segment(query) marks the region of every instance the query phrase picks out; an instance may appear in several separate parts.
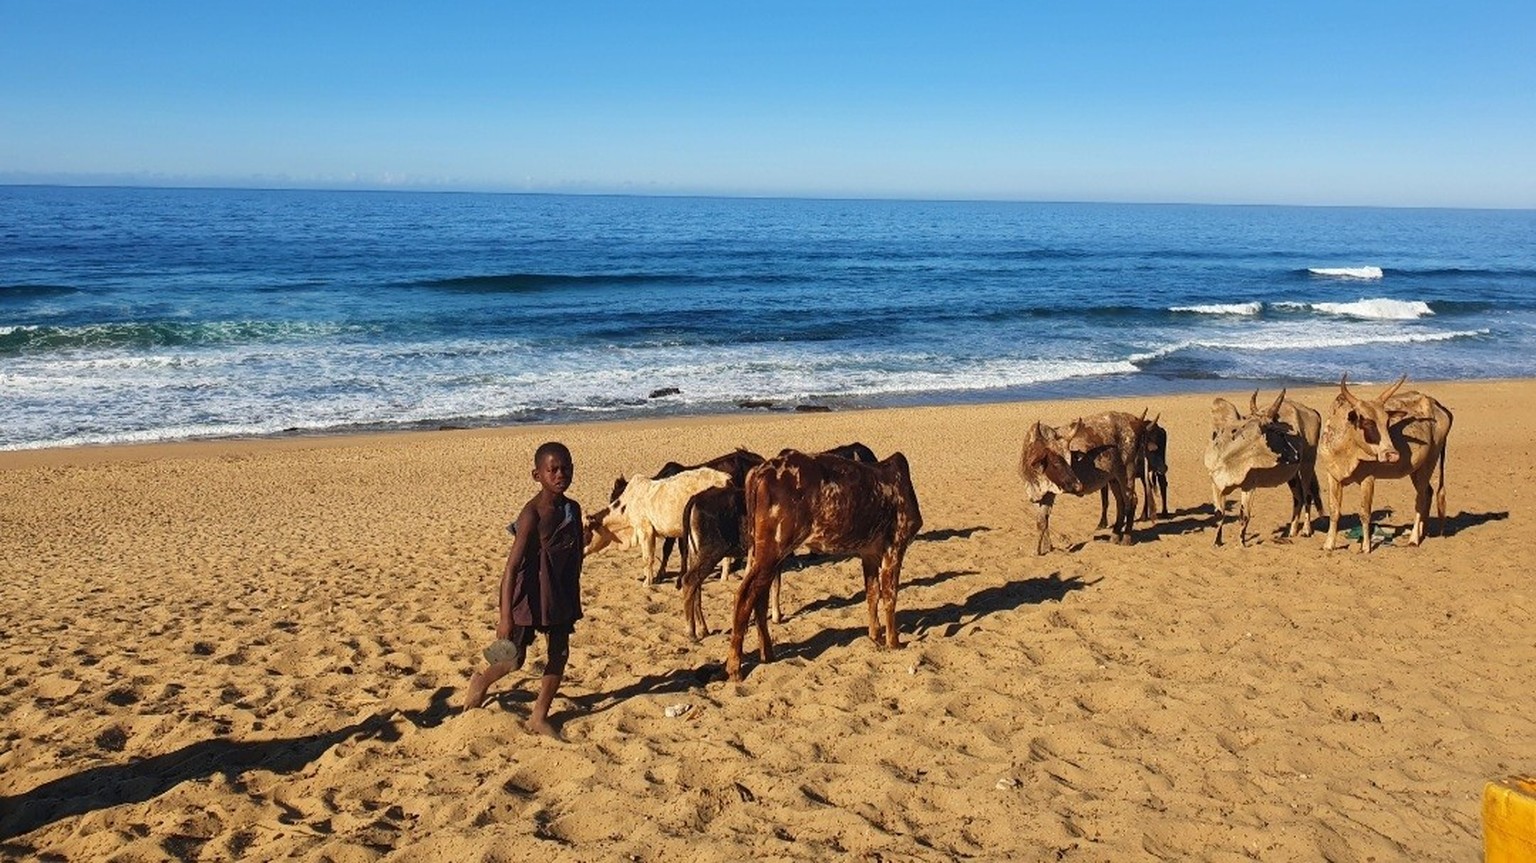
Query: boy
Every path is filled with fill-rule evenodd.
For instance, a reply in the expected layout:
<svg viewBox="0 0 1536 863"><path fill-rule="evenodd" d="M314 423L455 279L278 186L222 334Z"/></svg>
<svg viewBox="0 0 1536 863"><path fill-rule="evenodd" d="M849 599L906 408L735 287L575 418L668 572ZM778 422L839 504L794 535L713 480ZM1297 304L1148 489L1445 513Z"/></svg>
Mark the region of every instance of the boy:
<svg viewBox="0 0 1536 863"><path fill-rule="evenodd" d="M583 530L580 506L564 496L574 474L570 450L559 442L542 443L534 455L533 477L541 490L524 506L513 528L515 536L500 583L497 640L483 652L490 666L471 675L464 709L482 706L488 687L504 675L522 667L536 631L546 633L547 663L526 729L560 739L560 735L547 718L550 705L563 678L574 622L581 618L580 581L583 547Z"/></svg>

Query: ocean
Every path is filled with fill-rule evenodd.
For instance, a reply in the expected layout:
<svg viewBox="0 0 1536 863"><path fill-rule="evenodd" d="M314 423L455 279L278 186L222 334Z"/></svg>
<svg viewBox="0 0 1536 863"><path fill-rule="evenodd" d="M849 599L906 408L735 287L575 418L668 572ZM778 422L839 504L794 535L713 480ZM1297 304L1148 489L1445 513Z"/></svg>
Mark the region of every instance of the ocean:
<svg viewBox="0 0 1536 863"><path fill-rule="evenodd" d="M1536 374L1536 211L706 198L196 189L0 187L0 450L195 438L491 425L603 418L1200 391L1242 393L1261 387L1361 380L1530 377Z"/></svg>

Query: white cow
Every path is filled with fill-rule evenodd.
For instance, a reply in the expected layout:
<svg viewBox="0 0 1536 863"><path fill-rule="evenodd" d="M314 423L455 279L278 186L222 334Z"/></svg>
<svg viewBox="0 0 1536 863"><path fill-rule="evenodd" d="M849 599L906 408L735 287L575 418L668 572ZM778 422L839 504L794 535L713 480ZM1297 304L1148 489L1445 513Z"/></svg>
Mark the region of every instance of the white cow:
<svg viewBox="0 0 1536 863"><path fill-rule="evenodd" d="M614 543L622 548L637 543L643 562L642 581L649 585L655 581L656 556L655 545L657 538L680 538L683 534L683 513L686 503L698 492L711 488L723 488L730 483L730 474L710 468L695 468L658 480L639 474L630 477L622 491L608 506L588 516L586 525L587 539L585 554L592 554Z"/></svg>

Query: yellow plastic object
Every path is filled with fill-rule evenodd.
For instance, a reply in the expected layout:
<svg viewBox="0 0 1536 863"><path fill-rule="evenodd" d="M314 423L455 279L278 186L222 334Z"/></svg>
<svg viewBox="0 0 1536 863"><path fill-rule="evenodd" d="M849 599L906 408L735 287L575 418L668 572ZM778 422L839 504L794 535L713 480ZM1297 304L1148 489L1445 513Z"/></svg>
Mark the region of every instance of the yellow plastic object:
<svg viewBox="0 0 1536 863"><path fill-rule="evenodd" d="M1485 863L1533 863L1536 859L1536 776L1517 776L1487 783L1483 795L1483 816Z"/></svg>

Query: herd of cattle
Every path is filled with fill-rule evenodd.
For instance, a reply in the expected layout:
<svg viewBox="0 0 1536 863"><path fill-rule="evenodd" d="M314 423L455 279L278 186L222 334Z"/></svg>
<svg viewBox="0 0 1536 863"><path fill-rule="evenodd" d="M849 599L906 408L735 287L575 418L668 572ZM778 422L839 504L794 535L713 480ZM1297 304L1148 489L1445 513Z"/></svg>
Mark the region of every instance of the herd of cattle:
<svg viewBox="0 0 1536 863"><path fill-rule="evenodd" d="M664 569L675 542L680 545L683 608L691 638L706 632L700 586L711 571L724 578L732 561L746 561L735 601L726 673L738 681L746 627L755 618L762 662L771 660L772 644L767 625L771 592L774 622L782 620L777 591L781 570L795 550L859 557L863 567L870 639L889 647L899 647L894 608L904 553L923 524L906 457L899 452L879 461L866 445L855 443L817 454L786 449L771 459L740 449L694 467L670 462L654 475L618 479L607 505L586 518L586 550L589 555L611 545L639 547L647 585ZM1239 542L1247 545L1253 490L1287 486L1293 502L1287 536L1311 535L1314 513L1330 518L1324 549L1336 549L1344 485L1360 485L1361 552L1372 551L1372 501L1376 479L1410 478L1417 494L1409 542L1422 542L1432 495L1443 530L1445 449L1453 415L1426 393L1400 391L1404 377L1372 399L1355 394L1342 377L1328 417L1280 393L1262 409L1255 391L1244 412L1223 397L1213 401L1211 438L1204 452L1216 511L1215 544L1222 544L1229 495L1238 494ZM1167 432L1145 413L1108 412L1081 418L1062 428L1036 422L1025 432L1019 470L1038 523L1037 555L1052 551L1049 517L1057 494L1101 495L1100 527L1110 527L1112 542L1130 544L1138 514L1138 483L1145 495L1139 517L1150 522L1167 515ZM1113 523L1107 517L1110 496L1117 503ZM658 565L655 544L664 541Z"/></svg>

